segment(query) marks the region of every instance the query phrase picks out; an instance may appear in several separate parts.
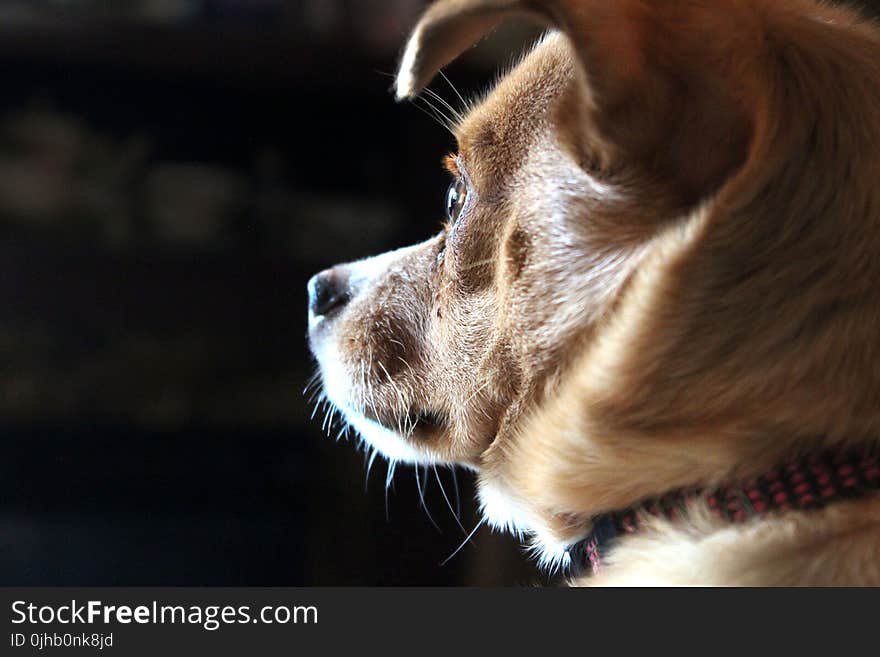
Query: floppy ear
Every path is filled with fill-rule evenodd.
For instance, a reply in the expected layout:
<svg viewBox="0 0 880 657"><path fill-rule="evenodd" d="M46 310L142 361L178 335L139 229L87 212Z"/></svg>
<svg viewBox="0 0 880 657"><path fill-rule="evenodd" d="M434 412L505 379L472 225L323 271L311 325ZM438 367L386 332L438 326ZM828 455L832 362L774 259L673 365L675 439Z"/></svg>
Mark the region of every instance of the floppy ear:
<svg viewBox="0 0 880 657"><path fill-rule="evenodd" d="M675 183L687 197L697 199L744 158L752 126L753 86L745 80L752 59L761 53L760 30L755 28L755 11L737 0L666 2L659 0L438 0L426 11L414 30L404 50L395 88L398 100L416 95L441 68L508 17L515 14L527 15L566 34L577 52L584 91L585 134L595 158L611 168L625 159Z"/></svg>

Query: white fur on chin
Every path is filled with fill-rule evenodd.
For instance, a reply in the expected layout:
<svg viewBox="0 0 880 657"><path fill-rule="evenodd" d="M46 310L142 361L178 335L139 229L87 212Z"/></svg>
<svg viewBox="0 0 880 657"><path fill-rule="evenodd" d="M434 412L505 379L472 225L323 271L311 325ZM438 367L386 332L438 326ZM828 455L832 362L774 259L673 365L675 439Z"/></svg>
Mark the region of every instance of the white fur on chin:
<svg viewBox="0 0 880 657"><path fill-rule="evenodd" d="M395 432L366 417L349 405L351 379L339 359L331 339L328 344L318 349L317 357L319 361L324 388L324 393L327 399L343 415L343 421L353 428L366 445L378 451L390 461L417 464L430 464L434 461L428 456L417 451Z"/></svg>

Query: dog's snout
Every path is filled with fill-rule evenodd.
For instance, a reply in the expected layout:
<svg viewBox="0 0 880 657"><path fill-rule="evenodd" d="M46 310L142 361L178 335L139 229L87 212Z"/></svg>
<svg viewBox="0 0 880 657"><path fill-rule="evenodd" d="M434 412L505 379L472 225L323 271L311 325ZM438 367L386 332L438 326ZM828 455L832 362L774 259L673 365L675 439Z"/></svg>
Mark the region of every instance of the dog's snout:
<svg viewBox="0 0 880 657"><path fill-rule="evenodd" d="M332 268L323 271L312 277L308 283L309 309L314 316L324 316L344 306L350 300L350 294L348 288L348 276L338 268Z"/></svg>

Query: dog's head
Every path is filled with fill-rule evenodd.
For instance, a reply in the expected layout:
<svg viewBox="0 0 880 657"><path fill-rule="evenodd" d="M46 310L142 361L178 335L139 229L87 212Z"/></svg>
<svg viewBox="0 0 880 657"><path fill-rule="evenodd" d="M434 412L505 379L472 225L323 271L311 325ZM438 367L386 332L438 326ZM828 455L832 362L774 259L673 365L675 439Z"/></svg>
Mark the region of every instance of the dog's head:
<svg viewBox="0 0 880 657"><path fill-rule="evenodd" d="M451 176L444 231L422 244L323 271L310 281L310 344L320 366L326 396L367 443L392 461L462 464L481 472L483 505L496 524L546 535L546 544L573 539L572 522L553 523L547 517L588 516L593 507L550 500L535 477L511 475L509 463L540 472L542 456L523 444L524 436L542 431L529 421L578 369L580 401L569 412L612 436L665 431L671 424L687 428L679 440L710 427L733 431L763 403L765 426L784 427L809 396L801 390L793 406L777 405L789 389L784 353L767 365L769 352L791 340L822 341L822 326L792 336L791 321L804 320L816 304L831 303L812 265L796 272L788 258L813 258L823 239L847 240L841 259L854 257L856 243L809 209L835 195L831 180L811 178L832 155L820 115L810 124L785 114L810 94L799 86L810 55L794 51L785 34L822 41L824 29L850 30L851 17L802 2L648 2L632 0L440 0L427 11L406 46L396 84L398 98L414 96L445 65L511 13L528 14L552 31L453 127L459 147L445 162ZM523 482L537 504L499 502L500 480ZM820 161L791 163L799 146L807 145ZM809 282L815 305L792 301ZM810 381L812 360L797 364L800 382ZM813 75L833 77L834 55ZM817 267L837 267L839 258L823 254ZM798 176L808 176L814 189L798 191ZM852 174L845 184L860 187L861 174ZM857 349L871 341L850 333Z"/></svg>

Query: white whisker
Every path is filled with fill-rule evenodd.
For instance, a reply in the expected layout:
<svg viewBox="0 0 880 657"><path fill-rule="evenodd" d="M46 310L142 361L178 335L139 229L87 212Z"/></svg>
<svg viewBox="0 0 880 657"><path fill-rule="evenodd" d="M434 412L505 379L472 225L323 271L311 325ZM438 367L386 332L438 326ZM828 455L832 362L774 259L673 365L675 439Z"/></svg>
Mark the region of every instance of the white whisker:
<svg viewBox="0 0 880 657"><path fill-rule="evenodd" d="M424 493L425 491L419 476L420 466L415 463L414 469L417 487L421 506L425 512L429 520L436 530L442 534L442 531L434 519L425 501Z"/></svg>
<svg viewBox="0 0 880 657"><path fill-rule="evenodd" d="M444 566L454 557L459 553L468 542L471 542L471 540L477 531L484 523L486 519L484 517L477 523L473 530L469 533L465 539L452 554L439 564L440 566Z"/></svg>
<svg viewBox="0 0 880 657"><path fill-rule="evenodd" d="M458 515L454 509L448 497L439 474L437 470L436 465L432 465L433 470L443 497L447 505L462 533L466 534L467 532L462 524Z"/></svg>
<svg viewBox="0 0 880 657"><path fill-rule="evenodd" d="M461 94L451 81L447 75L440 69L439 74L448 85L455 94L461 104L463 110L467 108L468 104Z"/></svg>
<svg viewBox="0 0 880 657"><path fill-rule="evenodd" d="M456 515L460 517L461 512L459 484L458 481L455 467L450 467L450 471L452 475L455 500Z"/></svg>

